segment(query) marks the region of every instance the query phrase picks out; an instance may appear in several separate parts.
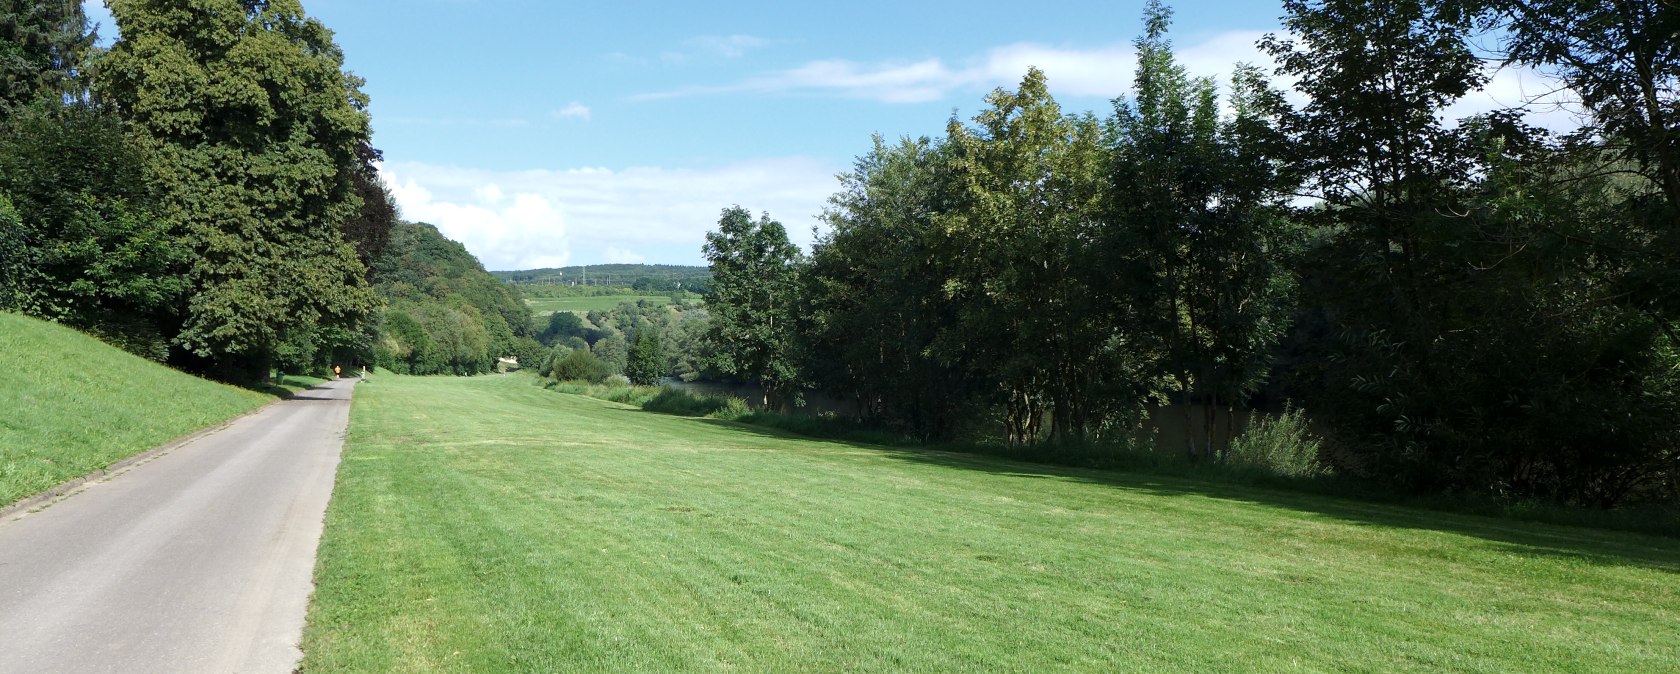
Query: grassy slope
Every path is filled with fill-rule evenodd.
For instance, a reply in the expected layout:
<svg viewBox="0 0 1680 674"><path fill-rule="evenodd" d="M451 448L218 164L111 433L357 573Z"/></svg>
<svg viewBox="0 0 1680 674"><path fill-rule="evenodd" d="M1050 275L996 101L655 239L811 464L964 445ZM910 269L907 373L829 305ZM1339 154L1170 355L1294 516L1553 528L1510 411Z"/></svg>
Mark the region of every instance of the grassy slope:
<svg viewBox="0 0 1680 674"><path fill-rule="evenodd" d="M358 391L349 442L327 527L305 641L305 671L1383 671L1680 671L1680 541L1449 515L1251 489L780 437L752 427L634 411L612 403L537 390L526 378L432 379L383 377Z"/></svg>
<svg viewBox="0 0 1680 674"><path fill-rule="evenodd" d="M638 300L645 299L654 304L661 305L669 303L671 297L658 295L609 295L607 296L573 297L545 298L529 298L525 301L536 315L546 315L561 311L570 311L581 315L593 310L608 311L625 302L634 302Z"/></svg>
<svg viewBox="0 0 1680 674"><path fill-rule="evenodd" d="M11 503L206 426L221 422L274 400L268 396L196 378L126 353L71 329L14 314L0 313L0 506Z"/></svg>

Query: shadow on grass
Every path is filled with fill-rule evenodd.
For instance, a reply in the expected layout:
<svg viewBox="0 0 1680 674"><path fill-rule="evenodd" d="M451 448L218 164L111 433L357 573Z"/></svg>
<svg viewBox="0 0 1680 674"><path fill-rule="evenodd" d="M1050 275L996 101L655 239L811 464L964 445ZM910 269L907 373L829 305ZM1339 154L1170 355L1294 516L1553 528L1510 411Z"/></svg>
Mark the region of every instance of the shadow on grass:
<svg viewBox="0 0 1680 674"><path fill-rule="evenodd" d="M1612 566L1635 566L1680 574L1680 541L1646 533L1615 531L1432 510L1406 505L1366 501L1283 489L1107 469L1064 467L984 454L961 453L948 450L874 444L809 436L739 422L697 418L700 423L765 437L876 450L890 459L1023 478L1071 480L1165 497L1196 496L1264 505L1327 516L1357 525L1448 532L1489 541L1514 554L1538 555Z"/></svg>

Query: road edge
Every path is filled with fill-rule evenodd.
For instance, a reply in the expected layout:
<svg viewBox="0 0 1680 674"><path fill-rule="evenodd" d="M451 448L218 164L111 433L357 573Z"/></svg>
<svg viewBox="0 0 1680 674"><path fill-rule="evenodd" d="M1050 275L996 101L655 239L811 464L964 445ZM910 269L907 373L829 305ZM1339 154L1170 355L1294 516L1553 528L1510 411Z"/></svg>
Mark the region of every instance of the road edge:
<svg viewBox="0 0 1680 674"><path fill-rule="evenodd" d="M218 423L204 427L155 447L117 461L104 468L63 482L35 495L26 497L9 505L0 506L0 526L75 495L87 486L114 477L134 467L167 455L205 437L225 429L244 418L260 414L275 405L288 401L289 397L274 400Z"/></svg>

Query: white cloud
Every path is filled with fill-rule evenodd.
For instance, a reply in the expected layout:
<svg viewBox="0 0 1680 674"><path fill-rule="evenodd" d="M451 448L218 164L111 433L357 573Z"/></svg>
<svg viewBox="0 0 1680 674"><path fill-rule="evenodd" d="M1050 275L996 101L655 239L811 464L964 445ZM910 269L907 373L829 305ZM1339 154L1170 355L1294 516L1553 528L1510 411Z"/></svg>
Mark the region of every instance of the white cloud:
<svg viewBox="0 0 1680 674"><path fill-rule="evenodd" d="M695 37L685 41L684 45L693 50L716 55L726 58L740 58L748 51L766 46L769 42L762 38L749 35L736 34L721 36L711 35Z"/></svg>
<svg viewBox="0 0 1680 674"><path fill-rule="evenodd" d="M402 162L386 163L381 169L407 219L435 223L445 235L464 244L490 269L522 269L563 266L557 262L644 261L677 264L703 264L700 252L705 232L715 228L721 210L734 204L769 213L787 227L791 240L806 247L813 241L812 229L829 195L838 188L833 176L844 167L809 158L781 158L748 161L705 169L629 168L579 168L556 170L496 171Z"/></svg>
<svg viewBox="0 0 1680 674"><path fill-rule="evenodd" d="M424 178L384 165L381 172L407 219L434 224L448 238L460 242L492 268L535 268L564 265L570 249L566 225L559 212L547 197L533 192L518 192L504 205L504 196L495 182L485 181L458 194L452 185L428 185Z"/></svg>
<svg viewBox="0 0 1680 674"><path fill-rule="evenodd" d="M960 93L978 93L998 87L1014 87L1031 66L1044 70L1053 95L1110 99L1130 94L1136 66L1134 46L1125 43L1085 48L1056 47L1033 43L1017 43L993 48L956 66L940 58L866 63L843 59L818 60L719 86L694 86L636 96L637 101L732 93L825 95L894 104L938 102ZM1516 105L1526 105L1530 122L1556 131L1576 128L1580 116L1577 98L1529 69L1493 67L1487 89L1468 96L1443 112L1443 117L1450 120ZM1251 63L1270 71L1275 62L1255 45L1264 34L1257 31L1228 31L1175 49L1178 60L1192 76L1209 76L1225 87L1235 63ZM1292 81L1274 76L1274 82L1296 106L1306 100L1291 88Z"/></svg>
<svg viewBox="0 0 1680 674"><path fill-rule="evenodd" d="M1578 96L1555 80L1528 68L1500 67L1496 64L1490 66L1490 79L1481 91L1474 92L1442 111L1442 119L1453 120L1507 108L1523 108L1527 123L1558 132L1566 132L1576 130L1587 118Z"/></svg>
<svg viewBox="0 0 1680 674"><path fill-rule="evenodd" d="M592 116L592 110L581 102L573 101L564 107L554 111L553 116L557 119L579 119L586 122L591 120Z"/></svg>
<svg viewBox="0 0 1680 674"><path fill-rule="evenodd" d="M1065 48L1033 43L1018 43L997 47L957 65L939 58L869 63L840 59L819 60L720 86L700 86L642 95L641 100L740 92L822 94L892 103L921 103L940 100L960 91L982 91L1016 84L1031 66L1044 70L1053 91L1059 95L1113 98L1128 92L1135 66L1134 48L1129 44L1116 44L1085 48ZM1226 32L1179 51L1180 59L1193 74L1225 77L1237 61L1260 62L1264 57L1254 45L1260 32Z"/></svg>
<svg viewBox="0 0 1680 674"><path fill-rule="evenodd" d="M729 35L706 35L690 38L681 42L678 48L665 51L659 55L659 59L668 64L681 65L703 57L733 59L741 58L749 51L767 46L771 41L759 37L741 34ZM645 63L643 59L636 60Z"/></svg>

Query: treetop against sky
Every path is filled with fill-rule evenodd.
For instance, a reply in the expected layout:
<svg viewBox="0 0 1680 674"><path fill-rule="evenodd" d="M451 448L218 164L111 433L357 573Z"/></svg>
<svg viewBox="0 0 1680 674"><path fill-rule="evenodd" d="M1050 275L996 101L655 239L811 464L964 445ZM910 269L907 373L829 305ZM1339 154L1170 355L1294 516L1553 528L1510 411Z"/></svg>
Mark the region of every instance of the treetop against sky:
<svg viewBox="0 0 1680 674"><path fill-rule="evenodd" d="M982 107L982 95L996 87L1014 88L1031 65L1045 70L1051 91L1069 112L1110 113L1110 99L1129 94L1134 64L1131 42L1140 31L1143 0L1058 2L1034 7L1004 1L799 3L756 1L715 5L667 2L594 3L476 0L305 0L305 9L335 32L349 69L367 80L377 144L385 153L384 173L408 219L433 222L496 270L613 262L701 263L702 238L724 207L735 204L782 219L796 243L809 245L817 216L854 157L868 150L870 134L939 136L953 113L965 120ZM1280 26L1277 1L1233 3L1187 0L1175 4L1174 47L1193 74L1226 78L1235 62L1268 63L1253 43ZM1534 77L1508 71L1453 112L1466 114L1518 102L1547 88ZM108 43L116 28L99 1L87 7ZM1552 110L1547 124L1568 127L1567 115Z"/></svg>

